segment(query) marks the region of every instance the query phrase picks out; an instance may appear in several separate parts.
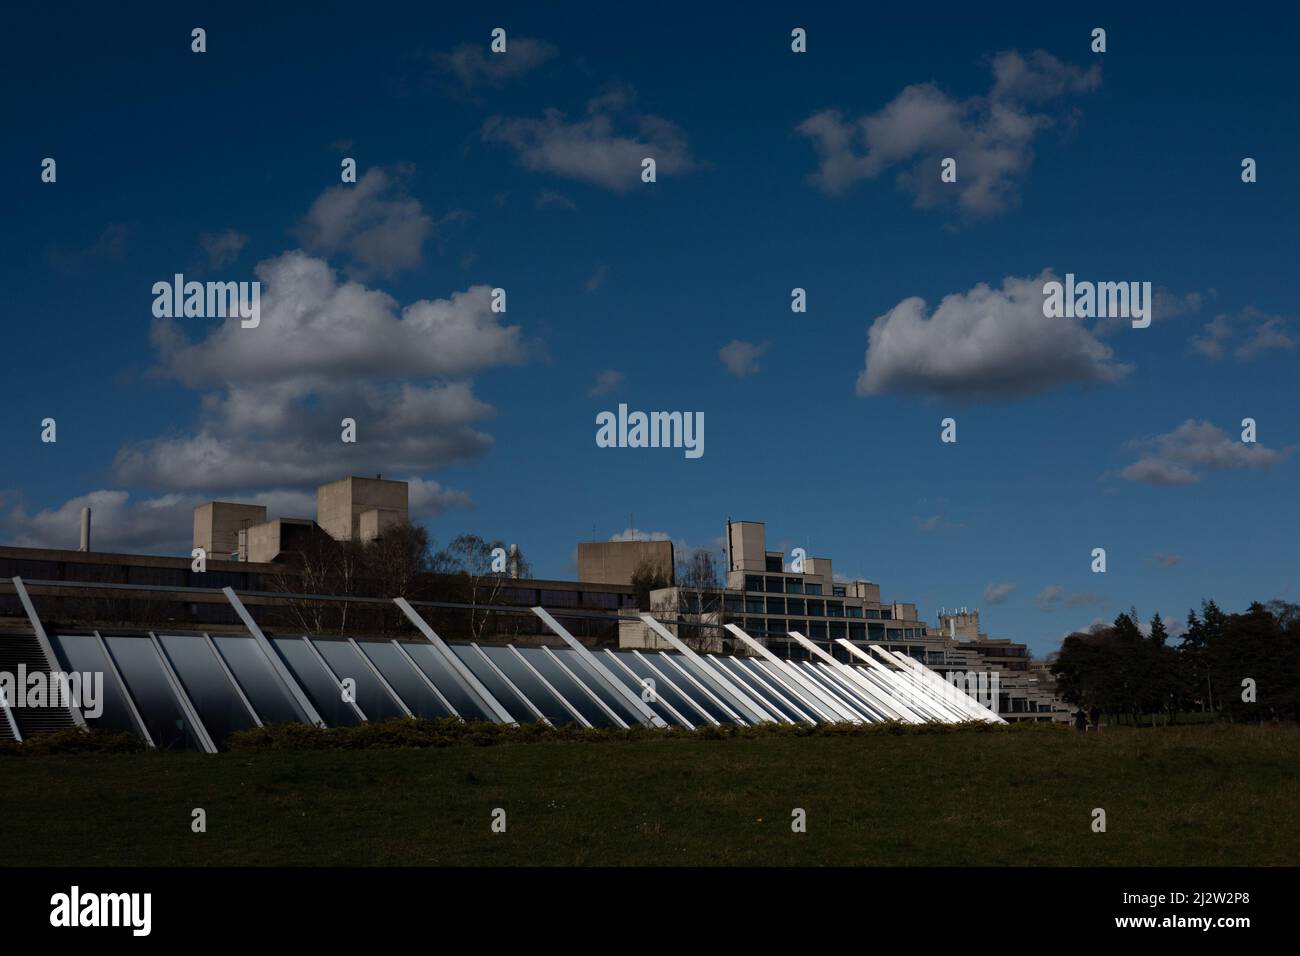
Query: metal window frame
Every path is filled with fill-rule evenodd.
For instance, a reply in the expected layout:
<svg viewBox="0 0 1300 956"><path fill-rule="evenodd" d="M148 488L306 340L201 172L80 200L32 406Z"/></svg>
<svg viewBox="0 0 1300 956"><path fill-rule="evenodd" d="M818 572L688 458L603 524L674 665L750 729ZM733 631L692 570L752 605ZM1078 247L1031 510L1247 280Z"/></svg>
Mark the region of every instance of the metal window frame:
<svg viewBox="0 0 1300 956"><path fill-rule="evenodd" d="M824 720L831 722L844 722L863 723L863 719L846 710L832 698L828 698L825 692L792 667L787 667L788 662L783 661L764 645L756 641L736 625L729 623L723 626L752 650L756 651L770 667L764 669L782 684L822 715ZM787 679L781 680L777 674L785 674Z"/></svg>
<svg viewBox="0 0 1300 956"><path fill-rule="evenodd" d="M215 643L207 632L202 632L203 637L211 652L237 695L258 727L265 726L259 715L217 648Z"/></svg>
<svg viewBox="0 0 1300 956"><path fill-rule="evenodd" d="M836 642L847 649L852 657L862 660L870 674L882 681L890 688L896 706L906 706L927 721L946 721L945 717L928 704L926 695L918 694L911 683L901 673L878 662L860 647L845 639L836 639Z"/></svg>
<svg viewBox="0 0 1300 956"><path fill-rule="evenodd" d="M450 669L453 675L462 681L471 698L478 697L485 706L486 712L492 716L496 722L506 724L517 724L516 720L448 646L424 619L402 596L392 599L410 621L419 630Z"/></svg>
<svg viewBox="0 0 1300 956"><path fill-rule="evenodd" d="M125 700L132 718L148 747L156 749L156 745L129 689L104 639L98 630L93 630L93 635L102 654Z"/></svg>
<svg viewBox="0 0 1300 956"><path fill-rule="evenodd" d="M531 608L533 612L575 652L582 663L615 692L616 696L620 696L630 704L634 714L639 714L642 723L648 726L659 727L667 727L666 722L643 702L638 695L634 694L606 668L604 664L572 635L544 608L539 606Z"/></svg>
<svg viewBox="0 0 1300 956"><path fill-rule="evenodd" d="M640 613L639 619L665 641L685 659L690 661L715 684L717 688L745 713L745 723L771 722L772 720L760 706L754 704L743 691L739 690L725 674L721 674L704 665L699 655L673 634L660 622L647 613ZM679 670L686 674L685 668L678 666Z"/></svg>
<svg viewBox="0 0 1300 956"><path fill-rule="evenodd" d="M548 692L552 694L565 710L578 722L588 730L594 727L569 700L513 645L507 645L508 649L514 654L519 663L527 669L531 675L541 683Z"/></svg>
<svg viewBox="0 0 1300 956"><path fill-rule="evenodd" d="M187 720L190 720L200 744L206 753L215 754L218 750L207 729L182 684L170 661L167 657L157 636L153 631L148 631L148 637L162 666L165 677L171 688L173 695Z"/></svg>
<svg viewBox="0 0 1300 956"><path fill-rule="evenodd" d="M58 667L58 660L21 577L16 576L11 579L13 585L31 625L39 645L46 658L48 667L52 670ZM88 729L87 723L78 705L70 702L67 707L76 725L82 729Z"/></svg>
<svg viewBox="0 0 1300 956"><path fill-rule="evenodd" d="M880 688L871 682L860 672L837 660L830 654L797 631L789 631L789 635L823 662L829 663L837 674L843 674L855 685L861 688L860 694L866 703L883 713L886 719L895 719L910 723L920 723L924 720L899 702L879 699Z"/></svg>
<svg viewBox="0 0 1300 956"><path fill-rule="evenodd" d="M991 723L995 722L1006 723L1004 718L963 691L958 690L935 671L922 663L913 659L908 655L899 654L895 652L895 656L905 663L913 672L933 686L941 684L945 687L944 699L948 700L947 688L952 688L958 692L952 699L959 710L965 710L972 718Z"/></svg>
<svg viewBox="0 0 1300 956"><path fill-rule="evenodd" d="M385 691L400 708L408 718L414 718L414 714L401 696L391 685L365 653L354 638L348 636L347 641L361 659L363 663L377 680Z"/></svg>
<svg viewBox="0 0 1300 956"><path fill-rule="evenodd" d="M326 674L335 684L339 692L341 701L350 705L352 709L362 722L370 722L368 717L355 699L349 700L344 691L342 681L313 643L308 635L300 635L300 638L308 648L311 654L317 662L324 670Z"/></svg>
<svg viewBox="0 0 1300 956"><path fill-rule="evenodd" d="M389 642L395 647L403 659L415 672L443 707L454 717L464 719L450 701L439 689L436 684L405 649L398 640L394 639Z"/></svg>
<svg viewBox="0 0 1300 956"><path fill-rule="evenodd" d="M522 691L486 653L476 642L470 642L469 646L474 650L495 676L504 682L507 687L525 706L534 716L537 720L544 723L548 726L554 726L551 722L530 699L527 694Z"/></svg>
<svg viewBox="0 0 1300 956"><path fill-rule="evenodd" d="M877 722L878 718L870 708L864 706L858 698L844 689L826 673L819 669L817 662L806 660L788 660L787 665L819 689L830 699L838 705L839 709L853 715L859 722L870 723Z"/></svg>
<svg viewBox="0 0 1300 956"><path fill-rule="evenodd" d="M656 692L656 698L655 703L661 706L682 726L694 730L695 726L689 721L674 707L665 699ZM654 678L641 678L609 648L605 648L604 653L636 683L644 688L644 680Z"/></svg>
<svg viewBox="0 0 1300 956"><path fill-rule="evenodd" d="M743 671L755 682L783 704L788 709L794 712L800 720L811 725L817 724L818 720L805 709L807 705L801 706L796 703L788 693L782 693L762 668L758 666L758 662L749 657L736 655L730 658L733 668Z"/></svg>
<svg viewBox="0 0 1300 956"><path fill-rule="evenodd" d="M631 653L668 687L683 701L689 705L704 721L716 726L721 726L721 722L710 713L693 697L682 689L650 659L642 654L639 649L631 649Z"/></svg>
<svg viewBox="0 0 1300 956"><path fill-rule="evenodd" d="M897 668L896 673L914 689L925 702L929 709L939 714L941 718L951 722L959 722L967 718L958 707L954 706L945 699L945 694L937 691L920 676L901 663L900 656L873 646L872 649L884 659L891 661Z"/></svg>
<svg viewBox="0 0 1300 956"><path fill-rule="evenodd" d="M696 676L685 669L676 657L664 650L659 650L658 654L666 663L684 677L689 684L694 687L721 710L734 724L741 726L748 726L755 722L751 719L743 716L730 705L715 694L699 680Z"/></svg>
<svg viewBox="0 0 1300 956"><path fill-rule="evenodd" d="M604 713L612 719L619 728L628 730L630 725L585 684L579 676L570 668L548 647L543 645L542 650L552 662L556 664Z"/></svg>
<svg viewBox="0 0 1300 956"><path fill-rule="evenodd" d="M311 702L309 697L262 631L231 587L224 587L222 592L238 615L272 669L299 708L306 721L320 727L325 727L326 723Z"/></svg>
<svg viewBox="0 0 1300 956"><path fill-rule="evenodd" d="M774 704L763 690L755 688L751 683L752 678L747 675L742 675L725 663L733 657L729 655L718 656L706 655L700 658L713 669L722 672L724 676L742 690L766 716L767 722L792 724L796 722L781 708Z"/></svg>

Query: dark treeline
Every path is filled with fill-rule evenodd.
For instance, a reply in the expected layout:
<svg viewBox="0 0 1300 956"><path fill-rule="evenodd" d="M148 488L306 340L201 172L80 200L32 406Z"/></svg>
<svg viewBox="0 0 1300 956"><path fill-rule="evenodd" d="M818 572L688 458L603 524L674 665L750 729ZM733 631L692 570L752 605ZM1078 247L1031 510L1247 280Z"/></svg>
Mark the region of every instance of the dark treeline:
<svg viewBox="0 0 1300 956"><path fill-rule="evenodd" d="M1180 712L1214 712L1235 720L1300 720L1300 606L1279 601L1252 604L1244 613L1226 614L1212 601L1205 601L1199 614L1189 611L1186 630L1175 642L1169 638L1166 626L1158 614L1152 618L1148 635L1141 632L1136 611L1120 614L1110 626L1096 625L1088 632L1068 635L1051 666L1061 698L1088 711L1095 707L1113 719L1123 716L1138 722L1176 721Z"/></svg>

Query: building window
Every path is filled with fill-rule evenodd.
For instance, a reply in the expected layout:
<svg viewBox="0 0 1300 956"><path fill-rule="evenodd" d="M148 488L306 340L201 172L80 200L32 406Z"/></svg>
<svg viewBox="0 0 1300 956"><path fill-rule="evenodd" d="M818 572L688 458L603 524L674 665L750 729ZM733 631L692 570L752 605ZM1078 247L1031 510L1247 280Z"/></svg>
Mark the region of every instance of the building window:
<svg viewBox="0 0 1300 956"><path fill-rule="evenodd" d="M827 641L827 622L814 621L810 623L810 637L814 640Z"/></svg>
<svg viewBox="0 0 1300 956"><path fill-rule="evenodd" d="M766 601L766 612L769 614L785 614L785 599L768 597Z"/></svg>
<svg viewBox="0 0 1300 956"><path fill-rule="evenodd" d="M880 619L881 613L878 609L868 608L865 611L865 617L869 619Z"/></svg>
<svg viewBox="0 0 1300 956"><path fill-rule="evenodd" d="M846 616L850 618L862 619L864 615L863 610L860 606L853 605L849 605L845 607L846 612Z"/></svg>
<svg viewBox="0 0 1300 956"><path fill-rule="evenodd" d="M805 593L811 595L821 595L823 592L822 585L819 583L806 582L805 587Z"/></svg>
<svg viewBox="0 0 1300 956"><path fill-rule="evenodd" d="M783 571L782 558L782 554L767 554L765 557L765 570L769 572L774 572L779 573Z"/></svg>
<svg viewBox="0 0 1300 956"><path fill-rule="evenodd" d="M884 624L868 623L868 639L873 640L883 640L885 635L884 630Z"/></svg>
<svg viewBox="0 0 1300 956"><path fill-rule="evenodd" d="M738 595L726 594L724 600L724 607L727 612L742 612L745 608L745 602L743 598Z"/></svg>
<svg viewBox="0 0 1300 956"><path fill-rule="evenodd" d="M886 620L893 620L893 614L892 609L883 609L881 612L881 617Z"/></svg>
<svg viewBox="0 0 1300 956"><path fill-rule="evenodd" d="M804 599L787 598L787 614L803 616L807 613Z"/></svg>
<svg viewBox="0 0 1300 956"><path fill-rule="evenodd" d="M860 641L865 640L866 634L865 624L850 622L848 626L849 632L849 640L854 641Z"/></svg>
<svg viewBox="0 0 1300 956"><path fill-rule="evenodd" d="M830 601L826 603L826 615L829 617L844 617L844 605L840 602Z"/></svg>
<svg viewBox="0 0 1300 956"><path fill-rule="evenodd" d="M784 593L784 579L779 577L770 577L766 579L766 591L769 593Z"/></svg>
<svg viewBox="0 0 1300 956"><path fill-rule="evenodd" d="M846 637L846 624L843 622L832 622L829 626L829 635L831 640L842 639Z"/></svg>
<svg viewBox="0 0 1300 956"><path fill-rule="evenodd" d="M763 578L758 575L746 575L744 587L746 591L754 591L761 592L763 589Z"/></svg>
<svg viewBox="0 0 1300 956"><path fill-rule="evenodd" d="M796 631L806 636L808 632L808 622L805 620L792 620L785 621L787 631Z"/></svg>
<svg viewBox="0 0 1300 956"><path fill-rule="evenodd" d="M749 614L760 614L764 613L765 607L765 600L761 597L746 597L745 602L745 611Z"/></svg>
<svg viewBox="0 0 1300 956"><path fill-rule="evenodd" d="M785 578L785 589L786 593L795 594L800 594L804 593L803 581L798 578Z"/></svg>
<svg viewBox="0 0 1300 956"><path fill-rule="evenodd" d="M823 601L817 600L809 600L807 603L807 612L810 617L820 617L825 616L825 605Z"/></svg>
<svg viewBox="0 0 1300 956"><path fill-rule="evenodd" d="M846 597L846 587L838 585L832 585L832 596L839 597Z"/></svg>

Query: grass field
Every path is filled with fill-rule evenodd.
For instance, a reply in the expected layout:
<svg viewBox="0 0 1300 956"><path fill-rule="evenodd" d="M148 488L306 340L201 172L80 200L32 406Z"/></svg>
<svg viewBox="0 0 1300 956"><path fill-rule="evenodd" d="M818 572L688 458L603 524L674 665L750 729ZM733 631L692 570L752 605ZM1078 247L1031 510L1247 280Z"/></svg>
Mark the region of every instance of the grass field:
<svg viewBox="0 0 1300 956"><path fill-rule="evenodd" d="M509 744L431 749L233 753L214 756L157 753L11 757L0 759L0 857L6 865L720 864L1023 865L1293 865L1300 861L1300 729L1291 727L1201 726L1146 729L1112 728L1098 735L1048 731L748 739ZM206 809L207 833L191 833L191 811ZM807 833L791 830L793 808L807 811ZM1106 833L1092 832L1093 808L1106 811ZM506 833L492 833L492 812L506 810Z"/></svg>

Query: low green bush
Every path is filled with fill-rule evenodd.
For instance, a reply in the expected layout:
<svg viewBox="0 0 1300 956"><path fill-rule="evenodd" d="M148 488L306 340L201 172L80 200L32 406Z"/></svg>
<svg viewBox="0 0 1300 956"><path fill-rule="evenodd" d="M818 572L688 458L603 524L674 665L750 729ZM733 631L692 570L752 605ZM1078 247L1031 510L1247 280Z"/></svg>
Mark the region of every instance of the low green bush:
<svg viewBox="0 0 1300 956"><path fill-rule="evenodd" d="M81 753L135 753L146 749L142 740L131 733L69 728L52 733L33 736L21 743L0 742L0 756L47 755Z"/></svg>

